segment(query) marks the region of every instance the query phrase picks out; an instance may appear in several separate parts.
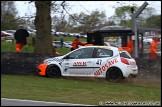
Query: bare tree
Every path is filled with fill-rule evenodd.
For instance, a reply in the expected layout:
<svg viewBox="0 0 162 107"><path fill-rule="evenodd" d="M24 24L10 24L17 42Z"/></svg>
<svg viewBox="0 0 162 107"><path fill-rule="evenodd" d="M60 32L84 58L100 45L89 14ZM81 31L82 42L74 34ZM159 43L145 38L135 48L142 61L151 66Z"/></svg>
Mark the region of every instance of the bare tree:
<svg viewBox="0 0 162 107"><path fill-rule="evenodd" d="M38 53L50 53L50 54L54 53L54 49L52 45L52 41L51 28L51 18L50 14L51 10L51 1L35 1L36 11L35 23L36 31L36 37L35 52Z"/></svg>

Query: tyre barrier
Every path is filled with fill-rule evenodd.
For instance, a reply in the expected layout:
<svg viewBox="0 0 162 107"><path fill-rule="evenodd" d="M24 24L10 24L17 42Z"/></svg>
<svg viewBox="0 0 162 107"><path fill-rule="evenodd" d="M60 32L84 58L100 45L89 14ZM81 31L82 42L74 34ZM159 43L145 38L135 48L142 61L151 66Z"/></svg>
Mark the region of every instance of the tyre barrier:
<svg viewBox="0 0 162 107"><path fill-rule="evenodd" d="M138 78L141 78L155 80L160 80L161 82L161 56L159 56L155 59L143 58L138 58L134 59L136 60L136 63L138 67L138 73L139 71L138 75Z"/></svg>
<svg viewBox="0 0 162 107"><path fill-rule="evenodd" d="M59 56L55 54L44 54L28 53L1 53L1 74L15 74L17 75L22 74L26 75L27 74L36 74L37 66L39 64L45 59L47 58Z"/></svg>
<svg viewBox="0 0 162 107"><path fill-rule="evenodd" d="M59 56L55 54L45 54L27 53L7 53L3 52L2 54L1 52L1 74L14 74L18 75L25 74L23 75L30 74L36 74L37 67L43 60L47 58ZM135 59L137 64L139 73L138 73L137 77L139 78L152 79L156 80L157 79L161 79L161 56L157 57L159 58L152 60L154 59L142 58L137 58Z"/></svg>

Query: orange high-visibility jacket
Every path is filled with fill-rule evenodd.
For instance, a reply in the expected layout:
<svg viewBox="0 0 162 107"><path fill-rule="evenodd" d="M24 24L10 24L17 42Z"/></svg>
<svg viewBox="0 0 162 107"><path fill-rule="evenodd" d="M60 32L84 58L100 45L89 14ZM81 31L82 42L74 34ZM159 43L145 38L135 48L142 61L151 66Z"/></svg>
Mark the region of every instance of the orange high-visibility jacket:
<svg viewBox="0 0 162 107"><path fill-rule="evenodd" d="M158 50L158 46L157 48L158 42L159 41L153 40L150 44L149 52L152 53L156 53Z"/></svg>
<svg viewBox="0 0 162 107"><path fill-rule="evenodd" d="M78 45L84 46L85 44L76 39L75 39L72 44L72 48L75 49L79 48L78 47Z"/></svg>
<svg viewBox="0 0 162 107"><path fill-rule="evenodd" d="M134 52L133 51L133 41L134 40L130 39L127 45L127 51L130 53Z"/></svg>
<svg viewBox="0 0 162 107"><path fill-rule="evenodd" d="M156 58L157 54L156 54L158 50L157 43L158 45L158 41L157 41L153 39L154 40L150 43L149 54L149 58L153 59Z"/></svg>

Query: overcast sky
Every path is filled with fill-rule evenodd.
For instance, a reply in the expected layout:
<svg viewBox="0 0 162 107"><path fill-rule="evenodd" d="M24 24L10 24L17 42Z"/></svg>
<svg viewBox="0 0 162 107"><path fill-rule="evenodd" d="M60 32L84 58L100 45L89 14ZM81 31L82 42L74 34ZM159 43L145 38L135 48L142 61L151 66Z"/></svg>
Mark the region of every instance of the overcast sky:
<svg viewBox="0 0 162 107"><path fill-rule="evenodd" d="M109 17L113 15L114 15L115 9L116 7L125 6L123 5L128 5L133 6L133 4L137 4L137 6L142 6L142 4L146 1L65 1L70 5L68 6L72 8L68 10L70 14L83 12L87 14L89 14L93 11L97 9L97 10L102 11L104 11L106 13L107 17ZM32 15L36 12L35 4L34 3L30 3L29 5L29 1L16 1L15 4L18 11L18 16L22 17L26 17ZM147 7L151 7L155 8L156 11L154 12L157 14L161 14L161 1L147 1L149 5L147 5Z"/></svg>

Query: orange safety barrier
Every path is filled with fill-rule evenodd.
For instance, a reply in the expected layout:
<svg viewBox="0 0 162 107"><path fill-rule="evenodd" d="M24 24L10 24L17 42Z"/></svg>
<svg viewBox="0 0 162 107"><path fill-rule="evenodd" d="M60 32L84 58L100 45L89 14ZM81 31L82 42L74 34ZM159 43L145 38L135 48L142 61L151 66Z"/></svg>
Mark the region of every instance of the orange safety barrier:
<svg viewBox="0 0 162 107"><path fill-rule="evenodd" d="M93 44L85 44L85 46L93 46Z"/></svg>
<svg viewBox="0 0 162 107"><path fill-rule="evenodd" d="M55 54L59 55L63 55L59 53L60 52L55 52Z"/></svg>

